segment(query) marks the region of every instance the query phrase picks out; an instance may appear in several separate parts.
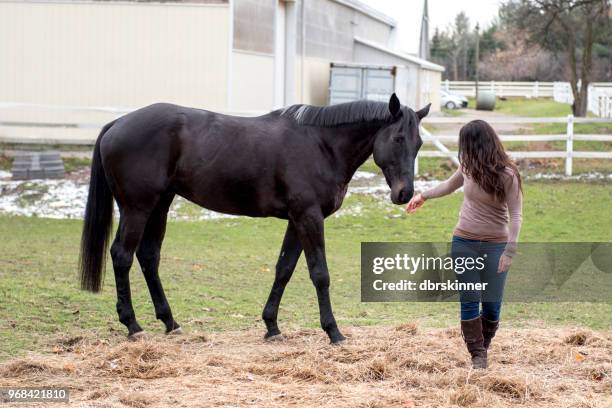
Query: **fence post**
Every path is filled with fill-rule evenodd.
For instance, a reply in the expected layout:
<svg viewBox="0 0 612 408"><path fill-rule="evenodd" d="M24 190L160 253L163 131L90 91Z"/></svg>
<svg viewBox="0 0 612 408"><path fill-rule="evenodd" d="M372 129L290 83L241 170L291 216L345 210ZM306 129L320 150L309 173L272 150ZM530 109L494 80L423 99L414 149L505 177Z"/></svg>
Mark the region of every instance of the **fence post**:
<svg viewBox="0 0 612 408"><path fill-rule="evenodd" d="M495 91L495 82L492 80L490 83L490 90L493 94Z"/></svg>
<svg viewBox="0 0 612 408"><path fill-rule="evenodd" d="M540 97L539 96L539 82L537 81L535 82L534 91L534 95L532 95L536 98Z"/></svg>
<svg viewBox="0 0 612 408"><path fill-rule="evenodd" d="M445 82L445 90L447 91L451 90L450 89L449 79L446 79Z"/></svg>
<svg viewBox="0 0 612 408"><path fill-rule="evenodd" d="M572 176L572 159L573 147L574 125L574 115L568 115L567 128L566 151L565 174L567 176Z"/></svg>
<svg viewBox="0 0 612 408"><path fill-rule="evenodd" d="M418 176L419 170L419 161L418 156L416 156L414 162L414 177Z"/></svg>

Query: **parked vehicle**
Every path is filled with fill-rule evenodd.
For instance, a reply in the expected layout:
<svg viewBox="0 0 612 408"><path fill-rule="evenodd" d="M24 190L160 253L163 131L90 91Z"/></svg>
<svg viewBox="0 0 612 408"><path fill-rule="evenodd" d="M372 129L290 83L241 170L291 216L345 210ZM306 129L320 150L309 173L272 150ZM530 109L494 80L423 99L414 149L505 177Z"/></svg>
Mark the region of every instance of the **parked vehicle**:
<svg viewBox="0 0 612 408"><path fill-rule="evenodd" d="M451 109L451 110L455 109L466 108L468 105L468 101L466 97L461 95L452 94L445 90L440 90L441 98L441 106L447 109Z"/></svg>

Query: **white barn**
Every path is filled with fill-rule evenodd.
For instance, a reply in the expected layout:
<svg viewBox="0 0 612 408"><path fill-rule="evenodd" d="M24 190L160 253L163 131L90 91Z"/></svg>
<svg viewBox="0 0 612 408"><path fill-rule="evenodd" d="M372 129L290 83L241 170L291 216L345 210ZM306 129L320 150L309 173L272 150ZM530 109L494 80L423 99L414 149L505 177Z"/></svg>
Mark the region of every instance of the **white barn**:
<svg viewBox="0 0 612 408"><path fill-rule="evenodd" d="M0 69L0 140L72 138L91 141L97 134L96 126L104 123L123 111L162 101L220 111L246 114L265 111L293 103L327 104L330 61L401 64L414 67L419 96L412 99L420 105L429 100L438 108L440 67L411 56L399 56L388 49L395 27L393 19L355 0L201 0L179 1L0 0L0 50L3 54ZM47 123L85 126L41 127L39 123Z"/></svg>

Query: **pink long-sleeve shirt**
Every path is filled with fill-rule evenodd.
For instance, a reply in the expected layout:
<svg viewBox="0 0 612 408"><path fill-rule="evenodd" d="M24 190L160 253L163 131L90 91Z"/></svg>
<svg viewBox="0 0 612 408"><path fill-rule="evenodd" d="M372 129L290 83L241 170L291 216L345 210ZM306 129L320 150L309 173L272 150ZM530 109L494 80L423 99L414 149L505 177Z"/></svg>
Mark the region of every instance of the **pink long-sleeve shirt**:
<svg viewBox="0 0 612 408"><path fill-rule="evenodd" d="M505 185L505 202L498 202L493 195L486 192L470 177L464 174L460 167L450 178L433 188L422 193L423 198L428 199L440 197L450 194L462 186L464 187L464 199L459 216L459 220L454 231L455 235L468 239L492 242L507 242L504 254L510 256L515 254L522 221L522 195L517 177L511 169L507 167L504 175Z"/></svg>

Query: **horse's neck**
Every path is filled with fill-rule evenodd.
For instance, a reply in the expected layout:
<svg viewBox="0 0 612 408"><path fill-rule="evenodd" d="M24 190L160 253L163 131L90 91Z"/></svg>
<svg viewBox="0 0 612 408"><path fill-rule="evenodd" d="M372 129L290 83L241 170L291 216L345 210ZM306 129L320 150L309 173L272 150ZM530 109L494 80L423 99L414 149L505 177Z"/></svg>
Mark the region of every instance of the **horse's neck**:
<svg viewBox="0 0 612 408"><path fill-rule="evenodd" d="M383 125L375 123L362 124L364 123L338 127L331 137L330 143L335 154L336 166L340 167L342 180L347 183L350 181L357 170L368 158L372 154L376 133L380 130Z"/></svg>

